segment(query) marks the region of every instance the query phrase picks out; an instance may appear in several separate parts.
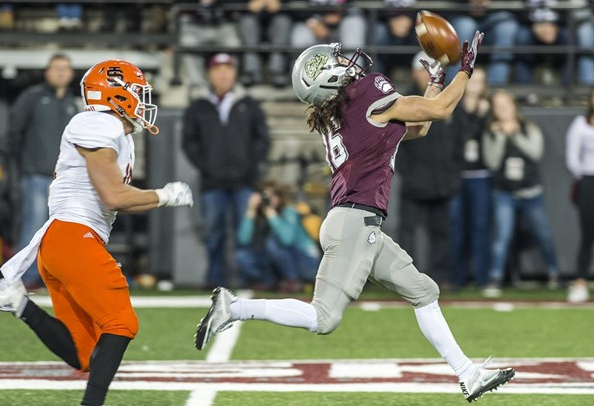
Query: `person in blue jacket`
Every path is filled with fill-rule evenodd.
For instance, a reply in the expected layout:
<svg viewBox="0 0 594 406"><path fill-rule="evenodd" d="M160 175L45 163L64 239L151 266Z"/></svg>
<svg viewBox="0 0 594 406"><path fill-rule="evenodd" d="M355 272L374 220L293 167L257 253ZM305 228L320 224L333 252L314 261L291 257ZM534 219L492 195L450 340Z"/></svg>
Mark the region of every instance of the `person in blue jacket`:
<svg viewBox="0 0 594 406"><path fill-rule="evenodd" d="M236 258L242 286L250 288L259 289L271 289L275 287L275 279L279 279L278 290L287 293L301 292L303 283L313 283L320 259L320 251L318 246L302 225L301 216L288 199L288 188L273 181L266 181L260 191L255 192L250 196L247 209L240 223L237 234Z"/></svg>

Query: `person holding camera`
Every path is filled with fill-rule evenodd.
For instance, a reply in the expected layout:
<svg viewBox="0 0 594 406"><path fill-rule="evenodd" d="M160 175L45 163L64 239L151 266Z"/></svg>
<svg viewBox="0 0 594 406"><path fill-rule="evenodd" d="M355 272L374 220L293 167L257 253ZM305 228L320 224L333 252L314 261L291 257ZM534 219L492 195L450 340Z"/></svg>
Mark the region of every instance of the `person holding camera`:
<svg viewBox="0 0 594 406"><path fill-rule="evenodd" d="M265 183L261 190L253 193L249 199L247 209L241 221L237 234L236 258L242 286L260 290L267 290L277 288L284 293L296 293L302 291L303 283L313 283L320 259L320 252L318 247L302 226L300 215L288 201L288 192L287 188L270 181ZM278 286L275 285L278 278Z"/></svg>

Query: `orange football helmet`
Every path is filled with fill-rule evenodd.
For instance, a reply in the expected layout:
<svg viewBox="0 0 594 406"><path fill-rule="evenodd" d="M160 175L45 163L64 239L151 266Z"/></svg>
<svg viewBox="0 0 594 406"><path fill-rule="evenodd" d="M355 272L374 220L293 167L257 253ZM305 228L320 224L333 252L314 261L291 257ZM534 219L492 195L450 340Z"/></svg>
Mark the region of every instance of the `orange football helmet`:
<svg viewBox="0 0 594 406"><path fill-rule="evenodd" d="M151 103L151 96L152 88L147 82L142 71L133 64L119 60L107 60L93 66L86 72L81 81L81 94L86 110L97 111L114 111L132 123L136 133L145 128L154 135L160 130L155 125L157 113L157 106Z"/></svg>

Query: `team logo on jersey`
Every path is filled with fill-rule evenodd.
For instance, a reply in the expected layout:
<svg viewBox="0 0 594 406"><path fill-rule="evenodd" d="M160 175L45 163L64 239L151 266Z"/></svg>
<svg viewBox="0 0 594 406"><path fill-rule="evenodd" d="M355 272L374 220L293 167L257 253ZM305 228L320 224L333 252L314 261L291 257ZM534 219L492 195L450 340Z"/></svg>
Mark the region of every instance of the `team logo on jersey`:
<svg viewBox="0 0 594 406"><path fill-rule="evenodd" d="M328 61L328 55L318 53L313 56L310 60L305 63L305 72L308 77L314 80L321 74L322 68Z"/></svg>
<svg viewBox="0 0 594 406"><path fill-rule="evenodd" d="M376 236L375 231L369 235L367 240L369 244L374 244L376 241Z"/></svg>
<svg viewBox="0 0 594 406"><path fill-rule="evenodd" d="M385 94L392 92L394 89L393 85L387 81L384 77L380 76L378 76L377 78L376 76L374 83L375 87Z"/></svg>

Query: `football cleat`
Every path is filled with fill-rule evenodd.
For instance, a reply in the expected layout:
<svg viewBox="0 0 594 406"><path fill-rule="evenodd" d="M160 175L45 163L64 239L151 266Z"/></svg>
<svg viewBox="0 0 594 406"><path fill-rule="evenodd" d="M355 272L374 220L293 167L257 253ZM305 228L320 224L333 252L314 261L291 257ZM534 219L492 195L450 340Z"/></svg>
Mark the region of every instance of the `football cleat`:
<svg viewBox="0 0 594 406"><path fill-rule="evenodd" d="M229 290L223 287L216 287L211 298L212 304L205 317L199 323L195 337L195 346L198 350L202 350L210 340L217 334L229 328L235 320L231 317L230 304L237 301L237 297Z"/></svg>
<svg viewBox="0 0 594 406"><path fill-rule="evenodd" d="M469 402L475 401L485 393L494 390L511 380L515 376L515 371L513 368L503 369L485 369L491 362L490 356L477 370L471 378L465 381L460 382L460 386L465 399Z"/></svg>
<svg viewBox="0 0 594 406"><path fill-rule="evenodd" d="M11 312L20 318L27 301L27 292L21 280L11 283L10 283L5 279L0 279L0 311Z"/></svg>

